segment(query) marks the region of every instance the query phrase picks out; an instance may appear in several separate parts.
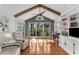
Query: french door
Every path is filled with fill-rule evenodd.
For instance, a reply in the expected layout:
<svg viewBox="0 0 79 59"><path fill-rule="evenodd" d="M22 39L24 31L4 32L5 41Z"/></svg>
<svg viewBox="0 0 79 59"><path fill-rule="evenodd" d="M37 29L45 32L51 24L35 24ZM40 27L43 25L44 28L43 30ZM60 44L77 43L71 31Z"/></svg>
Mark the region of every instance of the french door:
<svg viewBox="0 0 79 59"><path fill-rule="evenodd" d="M39 22L32 22L28 24L30 25L29 28L29 35L32 36L50 36L51 34L51 26L49 22L43 22L45 23Z"/></svg>

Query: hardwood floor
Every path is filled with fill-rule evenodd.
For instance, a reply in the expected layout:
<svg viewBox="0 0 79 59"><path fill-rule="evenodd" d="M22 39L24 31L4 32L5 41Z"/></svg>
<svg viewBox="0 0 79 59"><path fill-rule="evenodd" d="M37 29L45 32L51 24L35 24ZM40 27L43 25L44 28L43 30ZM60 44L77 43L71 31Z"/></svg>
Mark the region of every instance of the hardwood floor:
<svg viewBox="0 0 79 59"><path fill-rule="evenodd" d="M21 51L21 55L67 55L69 54L60 47L58 45L56 42L50 39L31 39L30 42L29 46L25 49L26 50Z"/></svg>

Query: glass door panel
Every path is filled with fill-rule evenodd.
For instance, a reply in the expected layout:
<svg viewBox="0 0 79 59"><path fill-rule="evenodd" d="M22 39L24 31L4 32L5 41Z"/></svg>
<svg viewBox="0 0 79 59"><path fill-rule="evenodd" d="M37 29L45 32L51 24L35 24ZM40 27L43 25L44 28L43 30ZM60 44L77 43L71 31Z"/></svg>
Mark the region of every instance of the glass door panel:
<svg viewBox="0 0 79 59"><path fill-rule="evenodd" d="M50 23L46 22L43 23L39 22L32 22L34 23L30 23L30 36L50 36L51 32L51 28Z"/></svg>
<svg viewBox="0 0 79 59"><path fill-rule="evenodd" d="M36 36L36 24L35 23L31 23L30 30L30 36Z"/></svg>
<svg viewBox="0 0 79 59"><path fill-rule="evenodd" d="M43 23L37 23L37 36L43 36Z"/></svg>
<svg viewBox="0 0 79 59"><path fill-rule="evenodd" d="M44 36L50 36L50 24L48 23L44 23Z"/></svg>

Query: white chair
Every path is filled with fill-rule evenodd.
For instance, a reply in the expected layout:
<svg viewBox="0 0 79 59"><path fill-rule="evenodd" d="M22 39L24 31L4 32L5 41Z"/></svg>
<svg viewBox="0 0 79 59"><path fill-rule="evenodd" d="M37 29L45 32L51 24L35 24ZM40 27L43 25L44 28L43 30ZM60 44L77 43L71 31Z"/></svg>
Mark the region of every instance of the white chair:
<svg viewBox="0 0 79 59"><path fill-rule="evenodd" d="M23 39L21 36L21 33L19 32L13 32L13 39L17 41L21 46L21 50L23 50L27 47L29 46L30 39L26 38Z"/></svg>

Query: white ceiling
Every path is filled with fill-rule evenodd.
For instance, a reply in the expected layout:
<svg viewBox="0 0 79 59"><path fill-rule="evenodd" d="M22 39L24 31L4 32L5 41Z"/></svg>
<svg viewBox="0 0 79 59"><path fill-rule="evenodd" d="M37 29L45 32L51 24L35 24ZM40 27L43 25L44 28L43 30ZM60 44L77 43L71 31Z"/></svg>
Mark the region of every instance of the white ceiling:
<svg viewBox="0 0 79 59"><path fill-rule="evenodd" d="M29 8L35 5L36 4L4 4L0 5L0 14L2 12L6 14L6 15L10 15L14 16L16 14ZM69 10L78 6L79 6L78 4L43 4L48 7L61 13L61 14L64 13ZM23 20L23 17L19 17L22 18Z"/></svg>
<svg viewBox="0 0 79 59"><path fill-rule="evenodd" d="M69 10L78 6L79 6L79 4L49 4L45 5L55 10L61 12L59 13L63 13Z"/></svg>
<svg viewBox="0 0 79 59"><path fill-rule="evenodd" d="M0 6L0 7L4 9L5 10L10 11L15 13L13 14L17 14L17 13L25 10L35 5L36 4L3 4L1 5ZM79 6L78 4L43 4L53 9L53 10L60 11L58 12L62 13L69 10L70 9L74 7Z"/></svg>

